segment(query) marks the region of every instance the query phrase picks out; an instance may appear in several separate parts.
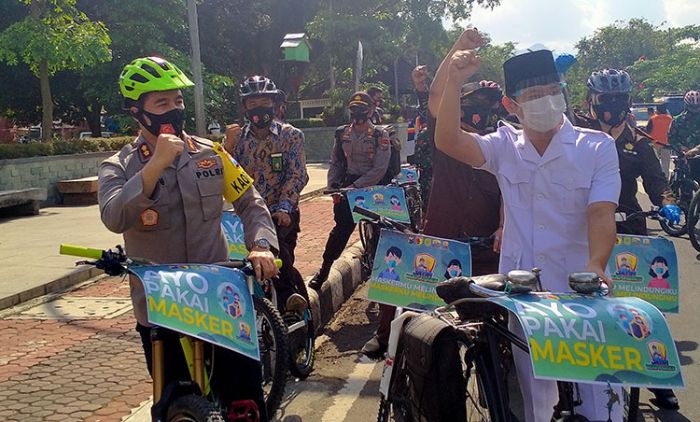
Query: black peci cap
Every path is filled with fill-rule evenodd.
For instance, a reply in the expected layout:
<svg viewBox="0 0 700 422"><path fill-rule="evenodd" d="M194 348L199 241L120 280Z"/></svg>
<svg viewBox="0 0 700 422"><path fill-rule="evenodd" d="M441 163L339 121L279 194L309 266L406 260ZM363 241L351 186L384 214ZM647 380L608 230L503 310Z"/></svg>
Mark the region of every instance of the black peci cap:
<svg viewBox="0 0 700 422"><path fill-rule="evenodd" d="M516 92L521 89L537 85L544 85L561 81L557 71L553 55L550 50L538 50L515 56L506 61L503 66L505 82L505 91L507 96L514 97Z"/></svg>

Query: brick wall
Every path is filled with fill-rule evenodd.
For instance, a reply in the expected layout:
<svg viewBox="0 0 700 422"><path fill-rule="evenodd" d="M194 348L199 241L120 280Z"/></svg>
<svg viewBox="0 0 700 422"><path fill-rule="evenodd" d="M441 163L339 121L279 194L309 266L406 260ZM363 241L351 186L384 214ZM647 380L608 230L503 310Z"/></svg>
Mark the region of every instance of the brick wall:
<svg viewBox="0 0 700 422"><path fill-rule="evenodd" d="M106 158L114 154L114 152L101 152L99 153L92 153L45 157L38 157L8 160L0 160L0 190L11 190L28 188L32 187L47 188L48 194L47 201L42 205L53 205L61 203L61 198L57 190L57 181L92 176L96 176L99 163Z"/></svg>

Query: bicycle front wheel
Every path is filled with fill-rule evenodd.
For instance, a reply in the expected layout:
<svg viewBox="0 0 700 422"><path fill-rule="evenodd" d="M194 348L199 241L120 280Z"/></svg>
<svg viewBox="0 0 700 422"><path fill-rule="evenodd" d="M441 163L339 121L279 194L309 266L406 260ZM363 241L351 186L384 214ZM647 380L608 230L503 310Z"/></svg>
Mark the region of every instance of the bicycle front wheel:
<svg viewBox="0 0 700 422"><path fill-rule="evenodd" d="M186 395L179 397L173 401L168 408L166 421L171 422L224 422L225 420L220 411L211 403L201 396L195 395Z"/></svg>
<svg viewBox="0 0 700 422"><path fill-rule="evenodd" d="M256 325L260 350L264 397L267 410L269 415L274 415L280 404L284 394L288 372L289 353L288 348L287 327L280 313L268 299L253 295L253 302L256 314Z"/></svg>

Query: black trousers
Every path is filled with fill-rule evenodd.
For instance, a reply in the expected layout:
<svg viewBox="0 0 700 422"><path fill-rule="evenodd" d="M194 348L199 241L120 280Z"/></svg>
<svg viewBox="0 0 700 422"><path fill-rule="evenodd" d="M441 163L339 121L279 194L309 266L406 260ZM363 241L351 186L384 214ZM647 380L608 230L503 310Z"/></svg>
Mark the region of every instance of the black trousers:
<svg viewBox="0 0 700 422"><path fill-rule="evenodd" d="M356 224L353 219L347 199L344 196L341 201L335 204L333 209L335 225L330 233L324 250L322 270L328 271L335 260L339 258L355 228Z"/></svg>
<svg viewBox="0 0 700 422"><path fill-rule="evenodd" d="M224 403L240 400L254 400L258 407L262 422L267 422L268 418L262 388L262 370L259 362L229 350L207 344L205 351L205 356L210 356L214 348L213 359L215 372L210 379L213 391L217 392ZM182 380L192 380L189 372L179 339L179 333L160 328L162 334L164 350L165 385L173 381ZM149 373L152 377L153 353L151 339L151 328L137 323L136 330L140 335Z"/></svg>
<svg viewBox="0 0 700 422"><path fill-rule="evenodd" d="M283 311L288 297L295 293L301 294L310 304L307 290L302 276L298 270L294 267L295 259L295 250L297 243L300 230L300 216L299 209L289 214L291 220L291 224L285 228L275 223L279 247L279 257L282 261L282 266L279 275L272 280L277 293L278 303L278 308Z"/></svg>

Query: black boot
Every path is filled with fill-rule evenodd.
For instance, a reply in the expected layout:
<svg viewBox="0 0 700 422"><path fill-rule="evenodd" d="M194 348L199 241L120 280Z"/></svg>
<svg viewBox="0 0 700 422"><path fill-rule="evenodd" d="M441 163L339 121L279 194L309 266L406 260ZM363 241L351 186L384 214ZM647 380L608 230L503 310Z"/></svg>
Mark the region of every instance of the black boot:
<svg viewBox="0 0 700 422"><path fill-rule="evenodd" d="M651 399L652 403L660 408L668 410L679 410L679 402L672 389L661 389L651 388L648 390L655 395L655 398Z"/></svg>
<svg viewBox="0 0 700 422"><path fill-rule="evenodd" d="M330 266L326 266L324 263L321 268L312 278L308 283L308 287L317 291L320 291L321 287L328 277L330 270Z"/></svg>

